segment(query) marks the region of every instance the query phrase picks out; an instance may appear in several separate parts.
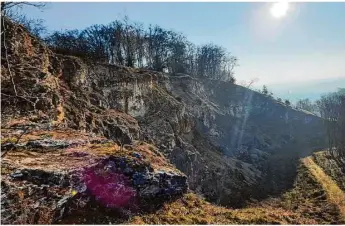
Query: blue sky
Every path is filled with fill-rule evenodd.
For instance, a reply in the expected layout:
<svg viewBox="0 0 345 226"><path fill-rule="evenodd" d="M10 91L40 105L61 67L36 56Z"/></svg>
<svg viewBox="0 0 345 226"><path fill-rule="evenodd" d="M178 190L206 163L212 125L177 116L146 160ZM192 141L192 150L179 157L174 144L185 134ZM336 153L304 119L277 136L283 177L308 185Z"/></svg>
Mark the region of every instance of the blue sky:
<svg viewBox="0 0 345 226"><path fill-rule="evenodd" d="M292 100L308 97L314 99L324 92L336 91L338 87L345 87L345 3L290 3L285 17L278 19L273 17L270 13L270 9L273 3L170 3L145 3L123 2L93 3L70 3L57 2L49 3L43 12L29 7L22 9L29 17L44 19L49 30L80 29L93 24L106 24L114 20L123 18L126 14L131 20L143 23L144 25L157 24L165 28L184 33L188 39L197 44L212 42L226 47L232 54L238 57L240 66L235 69L236 77L239 83L258 77L255 87L260 87L264 84L278 96Z"/></svg>

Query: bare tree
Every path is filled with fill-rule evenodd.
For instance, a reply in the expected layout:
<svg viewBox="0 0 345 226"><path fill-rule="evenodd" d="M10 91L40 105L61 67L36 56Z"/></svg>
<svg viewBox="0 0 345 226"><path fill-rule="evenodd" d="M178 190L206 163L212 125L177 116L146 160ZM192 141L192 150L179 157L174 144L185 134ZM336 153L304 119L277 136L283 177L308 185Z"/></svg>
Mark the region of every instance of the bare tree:
<svg viewBox="0 0 345 226"><path fill-rule="evenodd" d="M249 89L250 89L253 84L259 81L259 78L255 77L257 78L253 78L251 79L247 82L244 81L242 84L243 86Z"/></svg>
<svg viewBox="0 0 345 226"><path fill-rule="evenodd" d="M31 6L39 9L43 9L46 7L46 3L30 2L12 2L6 1L8 2L2 1L1 4L1 15L3 16L7 16L13 19L16 19L16 15L17 17L19 15L18 10L24 6Z"/></svg>
<svg viewBox="0 0 345 226"><path fill-rule="evenodd" d="M26 2L1 2L1 15L3 18L5 17L9 18L15 22L23 25L29 32L38 37L41 37L42 34L46 33L46 28L43 24L43 20L39 19L35 19L29 18L27 16L20 12L20 9L24 7L25 6L29 6L37 8L42 10L46 7L46 3Z"/></svg>
<svg viewBox="0 0 345 226"><path fill-rule="evenodd" d="M315 110L315 105L307 98L305 99L299 99L301 100L297 101L296 106L296 108L305 110L310 112L314 112Z"/></svg>
<svg viewBox="0 0 345 226"><path fill-rule="evenodd" d="M131 22L126 16L122 21L117 20L107 25L93 25L81 31L75 31L55 32L47 39L50 46L58 51L73 54L94 60L133 67L144 67L158 71L163 71L163 68L167 68L170 73L187 73L193 76L205 77L213 79L235 82L234 69L237 65L238 59L232 55L224 48L220 46L212 44L207 44L197 47L188 41L186 37L182 34L156 26L151 25L146 29L140 24Z"/></svg>
<svg viewBox="0 0 345 226"><path fill-rule="evenodd" d="M334 159L338 161L345 170L345 113L344 115L345 109L345 89L341 89L337 92L328 94L321 97L321 99L316 102L319 111L321 116L324 120L326 128L328 140L329 149L329 153L333 156Z"/></svg>

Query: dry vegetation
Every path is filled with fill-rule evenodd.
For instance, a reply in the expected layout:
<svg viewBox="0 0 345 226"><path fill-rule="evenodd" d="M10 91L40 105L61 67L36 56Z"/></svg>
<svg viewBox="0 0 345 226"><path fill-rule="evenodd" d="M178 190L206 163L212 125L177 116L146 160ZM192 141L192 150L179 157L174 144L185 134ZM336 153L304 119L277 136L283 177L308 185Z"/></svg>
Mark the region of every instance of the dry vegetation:
<svg viewBox="0 0 345 226"><path fill-rule="evenodd" d="M340 189L342 189L345 193L345 174L341 166L338 161L334 161L336 160L330 155L328 151L320 151L322 152L317 152L313 154L313 158L314 162L322 168L325 173L329 176L336 182Z"/></svg>
<svg viewBox="0 0 345 226"><path fill-rule="evenodd" d="M180 199L166 204L158 211L154 213L140 216L133 217L128 223L131 224L312 224L316 222L310 219L304 219L296 213L279 208L273 208L268 206L262 207L254 207L234 210L213 205L205 201L200 197L190 192Z"/></svg>
<svg viewBox="0 0 345 226"><path fill-rule="evenodd" d="M342 216L343 210L344 194L330 178L314 163L307 158L302 160L298 170L298 174L294 184L294 188L286 192L277 198L270 198L259 203L252 204L245 208L237 209L230 209L213 205L207 202L202 198L192 193L187 194L182 198L166 204L156 212L133 217L128 223L133 224L335 224L344 223Z"/></svg>
<svg viewBox="0 0 345 226"><path fill-rule="evenodd" d="M230 209L214 205L195 194L189 193L178 199L167 201L161 207L149 212L143 210L141 214L134 215L126 222L132 224L331 224L344 222L344 194L334 181L309 157L302 160L298 169L298 173L292 190L286 192L277 198L271 198L258 203L253 203L244 208L238 209ZM87 133L83 133L71 130L57 128L52 130L33 129L22 135L18 143L22 144L31 140L40 140L45 139L77 142L66 149L44 152L28 149L19 149L10 151L3 160L1 174L5 176L12 173L14 169L19 167L39 169L47 171L61 171L77 167L81 167L89 162L91 157L109 155L126 157L129 161L136 159L135 154L140 154L142 162L152 165L153 169L178 172L160 152L155 146L144 142L136 142L132 145L119 146L114 142L103 137L94 137ZM9 142L14 143L18 141L18 136L14 130L8 129L2 129L2 144ZM74 152L85 152L89 155L82 157L73 157L69 154ZM318 153L313 156L321 162L326 154ZM22 120L10 125L20 126L28 122ZM28 223L30 219L17 219ZM338 173L332 176L337 178ZM49 222L43 220L39 222ZM39 214L42 218L44 215Z"/></svg>
<svg viewBox="0 0 345 226"><path fill-rule="evenodd" d="M332 179L315 163L311 157L303 158L303 162L317 182L321 185L325 192L327 196L328 201L335 206L336 206L339 211L342 222L345 222L345 197L344 193Z"/></svg>

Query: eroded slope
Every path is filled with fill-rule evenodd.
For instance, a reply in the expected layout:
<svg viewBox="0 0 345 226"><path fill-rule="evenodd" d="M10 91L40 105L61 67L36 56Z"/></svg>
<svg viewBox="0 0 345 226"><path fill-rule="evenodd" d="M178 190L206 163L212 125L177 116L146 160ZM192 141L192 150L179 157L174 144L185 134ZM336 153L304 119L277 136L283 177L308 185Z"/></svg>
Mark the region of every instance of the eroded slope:
<svg viewBox="0 0 345 226"><path fill-rule="evenodd" d="M318 117L294 110L262 95L234 84L218 81L195 79L188 76L171 76L153 71L87 62L75 57L55 54L41 42L30 34L22 27L5 20L6 36L2 57L2 121L5 123L14 119L20 120L24 117L29 117L38 123L44 123L57 128L66 128L103 136L116 142L119 146L144 141L157 147L159 152L175 166L187 175L190 188L215 203L230 206L242 206L258 183L265 180L269 174L264 168L271 154L289 152L297 158L323 145L321 123Z"/></svg>

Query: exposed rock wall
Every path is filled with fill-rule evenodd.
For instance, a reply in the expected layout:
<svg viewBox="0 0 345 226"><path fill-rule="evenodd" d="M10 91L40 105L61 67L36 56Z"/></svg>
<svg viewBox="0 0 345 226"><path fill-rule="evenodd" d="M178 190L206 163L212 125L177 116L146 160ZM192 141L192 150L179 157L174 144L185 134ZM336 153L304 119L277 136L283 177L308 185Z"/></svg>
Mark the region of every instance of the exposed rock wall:
<svg viewBox="0 0 345 226"><path fill-rule="evenodd" d="M144 140L153 144L179 169L187 175L190 188L206 196L209 200L226 205L239 205L248 196L248 192L262 177L262 165L271 153L286 152L292 149L299 155L307 154L314 148L323 147L322 121L318 117L295 110L253 91L231 83L191 77L187 75L171 76L162 73L83 61L79 58L55 54L34 37L27 33L23 27L7 23L6 27L8 31L6 40L7 54L2 54L2 62L9 60L10 64L2 63L1 77L2 81L2 94L7 96L2 101L2 111L4 120L29 116L39 122L46 121L53 126L69 128L106 136L122 145L131 144L136 140ZM13 81L16 86L18 95L14 93ZM10 58L4 58L10 53Z"/></svg>
<svg viewBox="0 0 345 226"><path fill-rule="evenodd" d="M191 188L203 194L212 201L223 204L237 205L238 200L247 195L251 187L261 181L262 169L270 154L294 150L291 155L303 156L310 153L313 149L322 148L324 144L322 120L317 116L298 111L256 92L234 84L206 79L197 79L186 76L171 76L148 71L105 65L95 65L88 68L85 83L86 87L92 87L93 92L99 92L107 101L109 108L116 108L136 118L141 128L141 137L153 143L180 169L189 176L188 180ZM225 181L220 184L213 181Z"/></svg>
<svg viewBox="0 0 345 226"><path fill-rule="evenodd" d="M293 141L300 143L308 143L310 148L318 148L324 144L322 137L324 134L322 126L322 120L317 116L294 109L256 92L234 84L205 79L194 79L188 76L181 76L179 77L170 77L170 83L168 88L175 96L179 96L185 103L189 113L198 119L197 127L205 134L216 144L222 146L225 153L231 155L244 149L250 150L255 148L267 152L273 152L283 148L286 143Z"/></svg>

